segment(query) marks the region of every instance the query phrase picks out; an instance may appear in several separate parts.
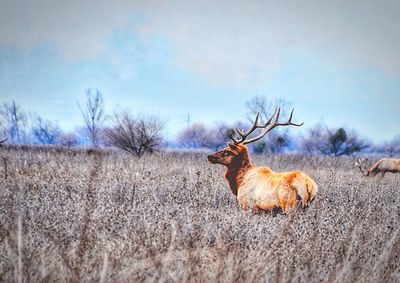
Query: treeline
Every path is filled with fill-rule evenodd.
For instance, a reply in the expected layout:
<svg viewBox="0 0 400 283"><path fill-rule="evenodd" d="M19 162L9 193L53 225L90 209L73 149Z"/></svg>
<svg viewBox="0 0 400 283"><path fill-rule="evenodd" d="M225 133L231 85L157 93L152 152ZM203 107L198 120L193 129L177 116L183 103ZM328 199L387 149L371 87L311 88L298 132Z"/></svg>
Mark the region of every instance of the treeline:
<svg viewBox="0 0 400 283"><path fill-rule="evenodd" d="M103 96L98 90L94 91L88 89L86 93L86 100L84 104L78 104L82 117L82 125L72 132L64 132L56 122L48 120L37 114L29 114L14 101L3 103L0 108L0 126L4 131L8 143L15 144L31 144L73 146L86 145L97 147L110 146L117 147L137 156L141 156L146 153L150 153L168 147L189 149L187 150L206 148L217 150L223 148L230 139L233 129L246 129L250 127L256 114L260 113L261 120L266 121L272 114L278 104L283 111L281 116L284 120L291 109L291 104L287 101L257 96L246 102L247 116L242 120L229 125L222 122L217 122L212 126L197 122L189 124L177 134L176 140L166 141L163 136L165 125L164 121L158 117L152 115L138 114L134 115L126 111L116 111L111 115L105 114ZM360 153L377 153L389 156L400 155L400 135L395 137L392 141L377 145L360 136L356 131L343 128L333 128L320 123L309 128L304 135L294 134L287 128L279 128L271 132L262 140L250 145L252 151L259 154L268 153L300 152L335 156L350 155Z"/></svg>

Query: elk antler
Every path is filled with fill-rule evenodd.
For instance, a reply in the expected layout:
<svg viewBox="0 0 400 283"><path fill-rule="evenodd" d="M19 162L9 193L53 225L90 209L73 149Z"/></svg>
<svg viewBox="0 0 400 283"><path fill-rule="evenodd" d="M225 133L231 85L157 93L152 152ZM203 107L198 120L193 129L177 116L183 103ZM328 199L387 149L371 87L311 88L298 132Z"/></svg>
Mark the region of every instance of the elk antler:
<svg viewBox="0 0 400 283"><path fill-rule="evenodd" d="M355 163L355 164L360 170L363 174L363 175L367 176L366 165L363 170L362 165L368 161L368 158L359 158Z"/></svg>
<svg viewBox="0 0 400 283"><path fill-rule="evenodd" d="M244 132L236 128L236 132L239 136L239 138L236 138L233 133L228 134L235 144L243 143L244 144L248 144L256 141L262 138L269 132L273 129L278 126L287 126L291 125L296 126L301 126L305 123L297 124L292 122L293 113L294 109L293 108L291 112L288 121L284 123L279 123L280 107L277 107L274 112L274 113L265 124L258 124L258 121L260 113L258 112L252 127L248 131ZM248 140L245 139L257 129L262 129L259 135Z"/></svg>

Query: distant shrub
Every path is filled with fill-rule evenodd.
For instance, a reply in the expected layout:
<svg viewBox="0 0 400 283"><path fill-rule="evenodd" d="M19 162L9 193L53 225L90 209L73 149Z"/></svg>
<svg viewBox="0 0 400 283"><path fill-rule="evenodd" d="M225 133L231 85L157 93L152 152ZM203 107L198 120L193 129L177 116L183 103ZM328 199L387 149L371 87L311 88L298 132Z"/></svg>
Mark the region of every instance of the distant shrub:
<svg viewBox="0 0 400 283"><path fill-rule="evenodd" d="M371 145L367 140L360 138L358 133L355 131L347 131L343 128L333 129L321 124L317 124L317 125L310 129L307 134L303 139L301 146L302 150L308 153L315 153L334 156L349 155L359 152L363 151L371 147Z"/></svg>
<svg viewBox="0 0 400 283"><path fill-rule="evenodd" d="M108 141L108 143L116 147L124 150L136 156L140 157L147 153L152 153L158 150L163 140L162 135L163 124L161 120L154 116L138 116L135 118L126 112L114 114L114 125L107 129L105 129L105 135Z"/></svg>

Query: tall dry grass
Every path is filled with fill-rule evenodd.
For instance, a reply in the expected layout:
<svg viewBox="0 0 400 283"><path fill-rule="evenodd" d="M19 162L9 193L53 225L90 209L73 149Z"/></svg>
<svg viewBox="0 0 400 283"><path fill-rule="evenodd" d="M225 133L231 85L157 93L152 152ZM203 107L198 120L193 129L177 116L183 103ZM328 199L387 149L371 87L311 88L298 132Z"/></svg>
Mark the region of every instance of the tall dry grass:
<svg viewBox="0 0 400 283"><path fill-rule="evenodd" d="M276 282L400 282L400 176L387 174L385 179L363 179L350 158L337 158L294 156L257 156L254 161L258 164L266 164L277 171L301 169L314 178L321 188L314 202L305 210L289 216L264 213L255 215L242 212L225 184L222 167L208 164L204 154L187 154L165 153L137 159L114 151L92 151L49 148L2 148L0 154L7 163L7 172L0 166L0 282L92 281L109 282L155 281L182 282L192 281L217 282L259 281Z"/></svg>

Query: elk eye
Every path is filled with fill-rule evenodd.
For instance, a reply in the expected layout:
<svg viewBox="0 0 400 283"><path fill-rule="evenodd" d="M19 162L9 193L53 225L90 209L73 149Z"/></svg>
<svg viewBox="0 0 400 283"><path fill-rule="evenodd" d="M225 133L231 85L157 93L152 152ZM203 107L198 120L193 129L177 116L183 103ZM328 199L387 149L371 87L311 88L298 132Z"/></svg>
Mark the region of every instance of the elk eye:
<svg viewBox="0 0 400 283"><path fill-rule="evenodd" d="M232 153L227 151L223 153L223 156L232 155L230 154Z"/></svg>

